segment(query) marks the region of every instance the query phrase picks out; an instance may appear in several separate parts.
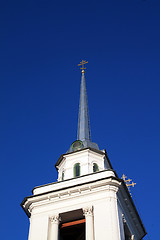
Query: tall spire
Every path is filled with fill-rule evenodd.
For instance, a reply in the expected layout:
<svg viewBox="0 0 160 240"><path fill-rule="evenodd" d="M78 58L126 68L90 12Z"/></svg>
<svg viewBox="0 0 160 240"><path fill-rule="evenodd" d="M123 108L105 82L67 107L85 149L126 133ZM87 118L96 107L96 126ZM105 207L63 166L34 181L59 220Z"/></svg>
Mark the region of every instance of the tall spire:
<svg viewBox="0 0 160 240"><path fill-rule="evenodd" d="M68 151L66 152L68 153L76 151L82 149L87 148L91 148L99 150L99 148L97 144L92 142L91 141L90 127L89 120L88 106L87 95L85 77L85 69L84 65L89 62L82 60L78 66L81 66L82 74L81 79L80 99L79 106L78 128L77 135L77 140L73 142Z"/></svg>
<svg viewBox="0 0 160 240"><path fill-rule="evenodd" d="M86 85L84 71L85 73L84 68L82 64L82 71L81 84L80 95L79 112L78 123L77 140L86 141L91 141L90 127L89 120L88 105L87 96ZM84 64L84 62L82 59L82 63Z"/></svg>

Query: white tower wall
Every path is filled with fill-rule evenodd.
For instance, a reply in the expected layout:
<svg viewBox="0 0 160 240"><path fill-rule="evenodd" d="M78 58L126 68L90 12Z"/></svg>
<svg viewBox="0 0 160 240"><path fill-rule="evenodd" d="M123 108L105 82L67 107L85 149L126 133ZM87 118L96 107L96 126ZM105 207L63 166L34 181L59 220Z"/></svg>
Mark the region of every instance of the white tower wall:
<svg viewBox="0 0 160 240"><path fill-rule="evenodd" d="M64 180L70 179L74 177L74 165L77 163L81 164L80 165L80 175L86 175L92 173L93 173L93 165L95 162L98 166L100 172L101 171L107 169L107 165L106 160L105 153L101 151L97 152L93 152L93 151L89 149L84 149L86 150L74 152L71 154L64 154L62 159L60 163L57 168L58 168L58 181L61 181L62 179L62 172L64 172Z"/></svg>

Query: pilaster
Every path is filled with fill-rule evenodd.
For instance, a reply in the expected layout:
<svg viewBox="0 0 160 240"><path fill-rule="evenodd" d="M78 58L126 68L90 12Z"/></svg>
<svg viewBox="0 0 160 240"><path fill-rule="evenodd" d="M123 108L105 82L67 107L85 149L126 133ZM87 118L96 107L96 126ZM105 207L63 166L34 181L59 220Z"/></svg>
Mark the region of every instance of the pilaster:
<svg viewBox="0 0 160 240"><path fill-rule="evenodd" d="M85 228L86 234L86 240L94 240L94 232L93 217L93 208L92 206L88 206L90 207L83 208L83 212L86 220L86 230Z"/></svg>
<svg viewBox="0 0 160 240"><path fill-rule="evenodd" d="M59 215L56 215L49 217L49 233L48 240L58 240L58 228L60 220Z"/></svg>

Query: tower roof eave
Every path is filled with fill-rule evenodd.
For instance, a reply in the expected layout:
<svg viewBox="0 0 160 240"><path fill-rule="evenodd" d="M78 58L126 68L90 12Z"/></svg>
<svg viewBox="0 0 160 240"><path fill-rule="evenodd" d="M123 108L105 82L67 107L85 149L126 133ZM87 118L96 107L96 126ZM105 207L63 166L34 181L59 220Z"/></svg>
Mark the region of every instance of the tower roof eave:
<svg viewBox="0 0 160 240"><path fill-rule="evenodd" d="M105 149L103 150L99 150L94 148L86 147L88 148L84 148L73 152L69 152L61 155L57 161L55 165L56 169L58 169L58 167L61 162L65 156L71 154L83 151L88 149L89 150L93 151L93 152L106 156L107 159L109 163L110 167L110 169L114 169L113 168L108 157L107 153Z"/></svg>

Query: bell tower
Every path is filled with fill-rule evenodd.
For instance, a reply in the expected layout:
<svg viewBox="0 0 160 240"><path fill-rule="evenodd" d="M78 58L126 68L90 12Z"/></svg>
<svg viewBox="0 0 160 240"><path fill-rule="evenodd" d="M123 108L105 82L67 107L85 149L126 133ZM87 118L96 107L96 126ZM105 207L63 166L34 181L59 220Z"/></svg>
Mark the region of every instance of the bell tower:
<svg viewBox="0 0 160 240"><path fill-rule="evenodd" d="M70 239L77 240L141 240L146 234L146 232L124 180L120 179L113 169L108 157L106 150L100 150L97 144L91 141L87 96L85 76L85 64L89 62L83 61L78 65L81 66L81 82L78 125L77 140L73 142L66 153L61 155L55 165L58 172L58 181L56 182L36 187L32 191L33 195L27 197L22 201L21 205L30 220L29 240L68 240Z"/></svg>

